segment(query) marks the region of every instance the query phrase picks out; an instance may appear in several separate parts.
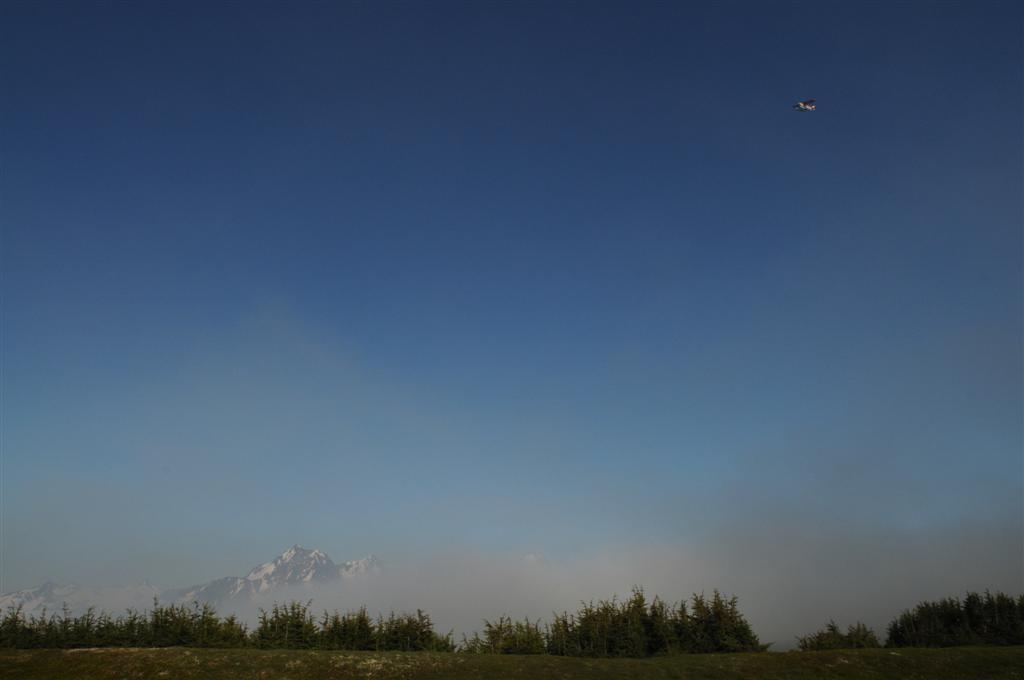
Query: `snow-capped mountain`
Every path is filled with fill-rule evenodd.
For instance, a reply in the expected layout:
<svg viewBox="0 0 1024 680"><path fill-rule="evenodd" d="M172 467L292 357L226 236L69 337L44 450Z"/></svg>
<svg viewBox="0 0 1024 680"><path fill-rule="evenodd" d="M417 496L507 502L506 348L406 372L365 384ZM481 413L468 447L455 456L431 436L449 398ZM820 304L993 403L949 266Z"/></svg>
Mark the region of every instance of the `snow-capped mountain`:
<svg viewBox="0 0 1024 680"><path fill-rule="evenodd" d="M347 573L346 566L356 562L348 562L339 568L325 553L319 550L305 550L296 544L271 562L264 563L252 569L244 579L253 583L261 593L284 584L318 582L333 580ZM367 560L376 560L372 555Z"/></svg>
<svg viewBox="0 0 1024 680"><path fill-rule="evenodd" d="M288 587L290 596L297 596L304 587L318 584L328 587L344 587L345 581L381 572L381 562L374 555L336 565L322 550L307 550L295 544L273 560L254 567L243 577L229 576L187 588L161 589L148 583L135 586L101 587L48 583L36 588L0 595L0 612L19 604L26 615L61 612L65 604L72 613L80 613L91 607L115 612L130 608L141 610L151 607L154 597L164 603L209 603L219 608L230 608L253 600L270 601Z"/></svg>
<svg viewBox="0 0 1024 680"><path fill-rule="evenodd" d="M162 592L160 588L146 583L135 585L108 587L93 587L76 584L59 584L48 582L39 587L0 595L0 612L5 612L12 607L21 606L25 615L36 615L44 613L60 615L66 606L69 612L76 615L84 612L91 607L119 612L129 609L142 610L151 606L155 597L162 597Z"/></svg>
<svg viewBox="0 0 1024 680"><path fill-rule="evenodd" d="M168 591L167 595L171 601L190 603L194 601L223 605L242 599L251 599L258 595L271 594L287 586L295 586L314 583L328 583L361 574L375 573L380 570L380 562L373 554L360 560L350 561L338 566L321 550L307 550L298 545L294 545L272 561L261 564L251 569L245 577L227 577L189 588Z"/></svg>

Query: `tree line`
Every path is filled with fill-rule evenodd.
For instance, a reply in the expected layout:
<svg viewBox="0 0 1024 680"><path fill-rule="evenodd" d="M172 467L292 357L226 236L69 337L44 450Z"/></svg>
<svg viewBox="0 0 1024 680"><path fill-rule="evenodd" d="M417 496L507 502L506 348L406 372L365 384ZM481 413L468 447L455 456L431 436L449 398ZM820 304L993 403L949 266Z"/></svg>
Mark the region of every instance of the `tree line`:
<svg viewBox="0 0 1024 680"><path fill-rule="evenodd" d="M987 591L982 595L971 591L962 599L952 598L920 603L913 609L904 611L890 623L887 629L887 646L940 647L971 645L1024 645L1024 595L1015 598L1000 592L993 594Z"/></svg>
<svg viewBox="0 0 1024 680"><path fill-rule="evenodd" d="M885 647L943 647L977 645L1024 645L1024 595L1014 598L1001 592L993 593L986 591L983 595L976 592L967 592L964 598L947 598L936 601L923 601L912 609L904 611L890 622L887 628ZM876 633L859 621L844 632L831 620L824 628L810 635L798 638L799 648L804 651L881 647Z"/></svg>
<svg viewBox="0 0 1024 680"><path fill-rule="evenodd" d="M46 613L25 617L20 606L10 608L0 620L0 647L33 648L134 647L168 647L172 646L234 648L246 647L267 648L395 651L455 651L451 633L444 635L435 632L431 618L424 612L369 616L365 608L342 614L325 612L319 620L314 619L310 602L292 602L261 611L256 627L251 630L233 615L221 618L210 604L162 605L155 601L153 608L144 614L131 610L116 617L90 609L80 616L72 616L66 608L60 616Z"/></svg>
<svg viewBox="0 0 1024 680"><path fill-rule="evenodd" d="M766 650L740 612L736 598L726 598L717 591L709 598L695 594L690 601L669 606L657 596L649 602L642 589L635 589L630 598L583 603L577 612L556 614L550 623L515 621L507 617L485 622L483 636L478 633L456 645L451 634L437 634L430 617L424 612L371 617L365 607L351 613L325 612L318 618L313 615L310 602L291 602L260 611L256 626L252 630L234 616L219 617L211 604L161 605L156 599L151 610L143 613L131 610L117 617L91 610L74 617L66 608L61 615L43 613L26 617L19 606L9 609L0 621L0 647L31 648L143 647L184 646L230 648L240 647L385 651L462 651L470 653L543 654L596 657L641 657L663 654L756 651Z"/></svg>
<svg viewBox="0 0 1024 680"><path fill-rule="evenodd" d="M484 629L456 644L451 633L439 634L426 612L370 616L365 607L351 612L314 615L310 602L291 602L262 610L253 629L234 616L220 617L210 604L164 605L155 600L152 609L142 613L132 610L116 617L93 609L74 617L66 607L61 614L24 615L21 606L11 607L0 619L0 648L166 647L273 648L385 651L460 651L469 653L538 654L590 657L642 657L668 654L764 651L769 646L761 643L740 611L736 597L693 595L691 599L671 605L657 597L649 600L642 589L635 589L629 598L582 603L576 612L555 614L549 623L505 617L484 621ZM1024 598L986 591L983 595L970 591L965 597L922 602L893 619L887 628L886 647L942 647L964 645L1024 645ZM831 620L823 629L797 639L801 651L882 647L877 634L860 621L843 631Z"/></svg>
<svg viewBox="0 0 1024 680"><path fill-rule="evenodd" d="M724 597L717 591L709 598L694 594L688 606L685 601L671 606L656 596L650 602L642 589L635 589L629 599L619 601L615 598L582 604L576 613L555 614L552 622L545 625L528 620L516 621L504 616L493 622L485 620L483 635L476 633L470 638L463 638L462 650L475 653L547 654L567 656L602 657L639 657L684 653L753 652L766 650L739 610L737 599Z"/></svg>

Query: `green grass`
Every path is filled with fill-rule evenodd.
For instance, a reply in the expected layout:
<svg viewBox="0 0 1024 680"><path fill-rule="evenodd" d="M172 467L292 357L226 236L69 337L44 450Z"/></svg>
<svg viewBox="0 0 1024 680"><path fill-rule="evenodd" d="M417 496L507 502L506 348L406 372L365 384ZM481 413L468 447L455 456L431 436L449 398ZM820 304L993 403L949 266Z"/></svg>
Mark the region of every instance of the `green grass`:
<svg viewBox="0 0 1024 680"><path fill-rule="evenodd" d="M863 650L745 654L687 655L646 659L585 659L547 656L473 655L447 653L353 652L279 650L141 649L39 650L0 650L0 678L133 679L137 678L254 679L278 680L363 678L375 680L453 678L512 678L535 679L616 678L755 679L759 680L853 678L907 680L976 679L1024 679L1024 647L976 647L940 649Z"/></svg>

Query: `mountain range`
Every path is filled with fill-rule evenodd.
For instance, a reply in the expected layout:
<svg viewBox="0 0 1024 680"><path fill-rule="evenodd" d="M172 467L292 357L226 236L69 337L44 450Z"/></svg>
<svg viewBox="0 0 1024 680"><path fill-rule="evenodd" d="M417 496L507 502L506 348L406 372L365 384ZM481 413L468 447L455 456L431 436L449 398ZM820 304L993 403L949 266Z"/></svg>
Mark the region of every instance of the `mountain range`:
<svg viewBox="0 0 1024 680"><path fill-rule="evenodd" d="M79 614L90 608L115 612L130 608L142 611L151 606L155 597L163 604L209 603L219 610L228 611L253 602L270 602L287 588L291 598L303 588L316 584L328 587L343 587L346 581L379 573L382 567L380 560L374 555L337 564L323 551L317 549L309 550L295 544L273 560L253 567L245 577L228 576L190 587L166 589L146 583L127 586L99 587L70 584L46 583L39 587L0 595L0 613L19 605L26 616L48 613L60 613L65 607L73 614Z"/></svg>

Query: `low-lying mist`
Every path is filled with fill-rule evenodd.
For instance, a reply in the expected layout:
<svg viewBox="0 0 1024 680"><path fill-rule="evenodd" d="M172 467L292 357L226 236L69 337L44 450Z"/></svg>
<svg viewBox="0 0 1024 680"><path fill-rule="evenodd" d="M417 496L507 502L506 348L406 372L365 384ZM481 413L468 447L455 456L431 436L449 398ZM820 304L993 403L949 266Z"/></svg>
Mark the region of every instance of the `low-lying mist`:
<svg viewBox="0 0 1024 680"><path fill-rule="evenodd" d="M832 618L844 626L860 619L884 636L885 625L902 610L924 599L962 595L966 590L1022 592L1021 539L1018 529L1011 521L999 528L964 526L940 532L910 531L880 535L857 532L821 534L780 524L775 531L707 539L691 549L633 545L567 560L547 559L540 555L436 554L416 561L389 564L382 572L331 585L290 587L235 611L244 621L255 622L259 608L290 600L312 600L314 611L353 610L365 605L371 614L424 609L442 633L454 629L456 641L501 615L547 621L553 612L574 611L581 601L627 596L635 585L672 602L716 589L739 598L739 607L761 639L777 649L793 648L796 636L811 632Z"/></svg>

